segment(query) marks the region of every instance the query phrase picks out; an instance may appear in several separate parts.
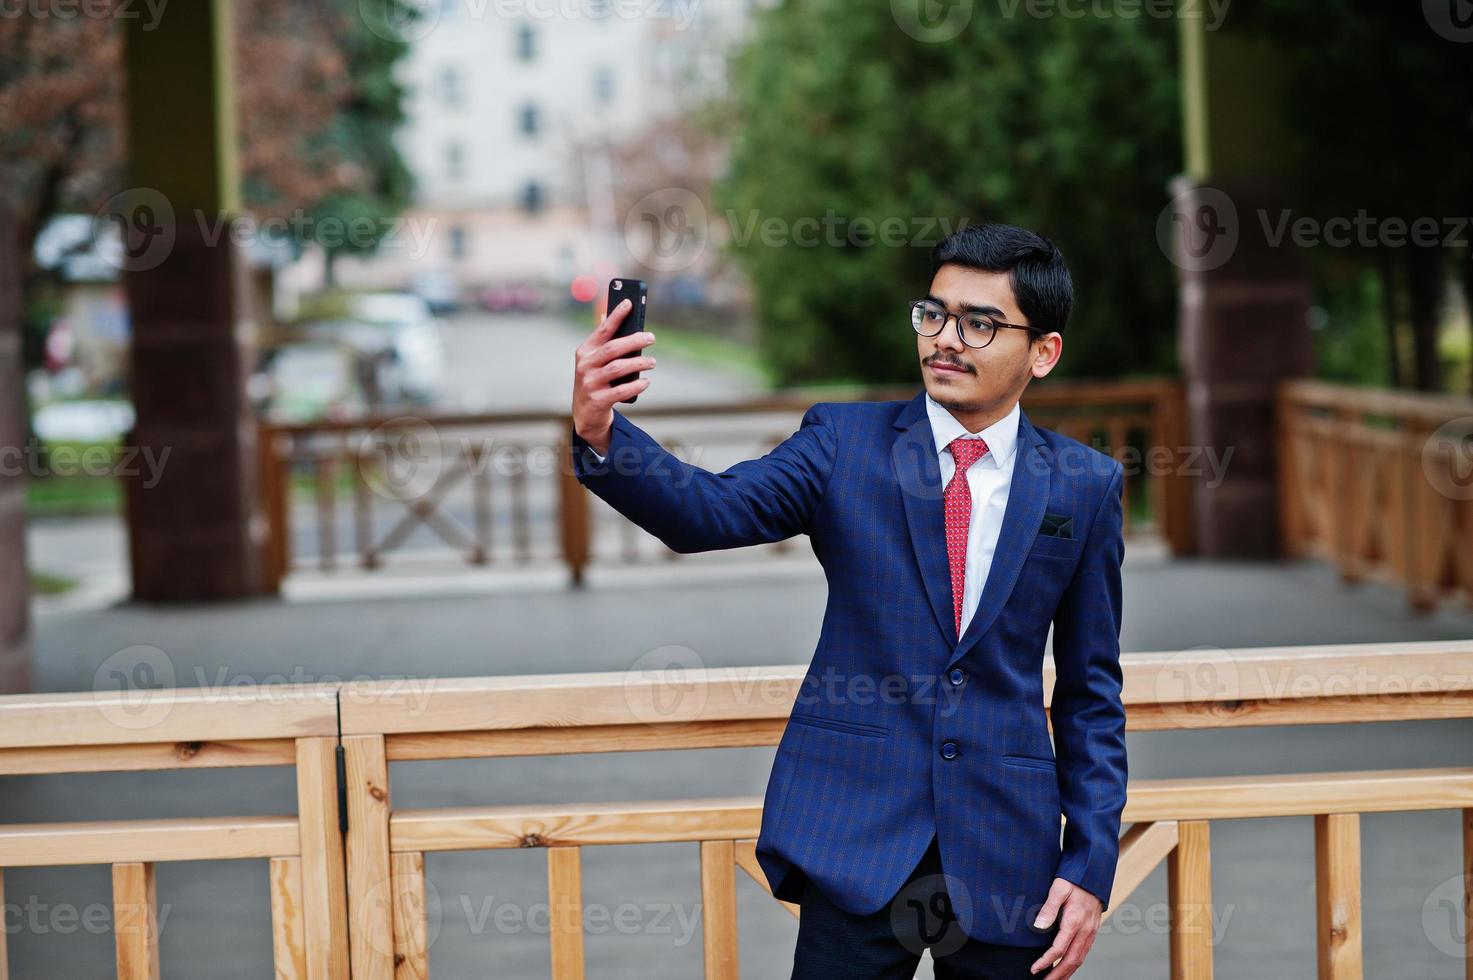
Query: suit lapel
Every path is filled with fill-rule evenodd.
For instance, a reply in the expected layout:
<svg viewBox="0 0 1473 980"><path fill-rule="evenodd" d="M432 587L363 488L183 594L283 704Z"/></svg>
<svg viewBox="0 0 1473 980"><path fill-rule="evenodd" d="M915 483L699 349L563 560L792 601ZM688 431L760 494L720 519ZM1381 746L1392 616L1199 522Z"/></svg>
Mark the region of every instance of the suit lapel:
<svg viewBox="0 0 1473 980"><path fill-rule="evenodd" d="M1020 571L1040 527L1049 497L1052 463L1042 440L1025 414L1020 412L1018 440L1008 500L992 563L976 609L948 663L948 667L963 656L990 628L1012 592Z"/></svg>
<svg viewBox="0 0 1473 980"><path fill-rule="evenodd" d="M920 569L922 581L940 629L950 645L955 645L957 640L950 584L950 573L945 544L943 490L934 436L925 408L924 388L903 407L893 424L900 432L892 443L891 452L892 467L900 489L912 544Z"/></svg>

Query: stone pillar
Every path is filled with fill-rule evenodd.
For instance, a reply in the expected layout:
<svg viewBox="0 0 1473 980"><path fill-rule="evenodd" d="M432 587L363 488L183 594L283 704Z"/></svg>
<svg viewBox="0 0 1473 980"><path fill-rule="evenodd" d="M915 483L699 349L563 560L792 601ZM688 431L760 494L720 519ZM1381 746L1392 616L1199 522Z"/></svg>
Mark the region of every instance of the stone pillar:
<svg viewBox="0 0 1473 980"><path fill-rule="evenodd" d="M1208 468L1195 478L1193 507L1196 552L1206 558L1269 558L1281 555L1278 523L1275 394L1281 380L1311 374L1315 363L1307 316L1312 297L1303 257L1289 238L1265 234L1265 219L1276 229L1291 201L1290 133L1283 115L1287 63L1270 44L1223 30L1207 31L1201 18L1182 16L1182 72L1187 171L1172 187L1173 201L1162 215L1161 241L1180 271L1179 358L1187 395L1189 442L1227 463L1218 471Z"/></svg>
<svg viewBox="0 0 1473 980"><path fill-rule="evenodd" d="M19 243L14 218L0 208L0 694L24 692L32 689L29 606L30 584L26 558L25 519L26 455L23 445L26 435L25 413L27 409L22 368L22 307L19 277Z"/></svg>
<svg viewBox="0 0 1473 980"><path fill-rule="evenodd" d="M264 523L259 517L256 466L257 431L245 387L255 348L248 276L242 252L221 229L239 208L229 0L198 0L170 7L169 15L146 29L142 18L128 22L127 45L130 187L112 209L128 239L125 280L133 332L131 385L138 416L133 441L165 461L156 485L129 478L127 511L134 599L149 601L189 601L249 596L262 591L261 547Z"/></svg>

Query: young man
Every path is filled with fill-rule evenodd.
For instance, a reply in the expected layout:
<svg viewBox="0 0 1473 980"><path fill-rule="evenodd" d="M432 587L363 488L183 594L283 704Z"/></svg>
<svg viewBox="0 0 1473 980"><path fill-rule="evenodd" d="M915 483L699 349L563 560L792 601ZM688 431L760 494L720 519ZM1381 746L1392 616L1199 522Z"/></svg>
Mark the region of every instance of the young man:
<svg viewBox="0 0 1473 980"><path fill-rule="evenodd" d="M794 980L912 978L922 949L930 947L938 978L1064 978L1073 975L1094 941L1114 878L1127 772L1120 664L1123 468L1110 457L1030 422L1017 401L1031 379L1047 376L1060 358L1073 287L1061 255L1049 240L1017 227L991 224L964 228L936 246L928 295L895 317L911 319L925 388L907 401L814 404L795 433L769 453L714 473L679 461L611 406L650 385L648 377L610 389L611 379L656 366L641 353L652 334L610 339L626 311L614 309L576 351L572 464L581 483L678 553L732 548L807 534L831 586L821 637L776 755L765 799L757 856L777 897L802 903ZM1050 624L1055 668L1050 738L1040 673Z"/></svg>

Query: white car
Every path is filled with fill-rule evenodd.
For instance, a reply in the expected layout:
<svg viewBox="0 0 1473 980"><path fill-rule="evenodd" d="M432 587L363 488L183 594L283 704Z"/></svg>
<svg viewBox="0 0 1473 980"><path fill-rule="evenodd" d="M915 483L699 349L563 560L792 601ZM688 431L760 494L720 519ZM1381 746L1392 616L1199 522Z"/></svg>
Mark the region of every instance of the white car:
<svg viewBox="0 0 1473 980"><path fill-rule="evenodd" d="M445 371L445 352L439 324L424 299L408 293L370 293L354 297L350 305L350 315L355 319L387 332L383 346L395 362L401 390L415 400L424 403L432 402L442 387Z"/></svg>

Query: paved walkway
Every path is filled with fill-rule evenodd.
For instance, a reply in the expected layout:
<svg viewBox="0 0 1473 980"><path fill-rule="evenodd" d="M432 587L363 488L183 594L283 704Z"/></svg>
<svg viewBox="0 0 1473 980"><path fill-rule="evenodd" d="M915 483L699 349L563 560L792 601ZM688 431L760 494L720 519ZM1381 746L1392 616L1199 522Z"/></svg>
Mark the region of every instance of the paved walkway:
<svg viewBox="0 0 1473 980"><path fill-rule="evenodd" d="M472 578L435 594L390 584L352 601L329 589L305 589L296 600L179 609L43 607L36 618L40 683L48 690L87 690L108 656L139 643L164 651L180 686L359 675L423 677L622 669L654 647L681 643L711 666L805 663L819 635L825 580L805 546L786 558L761 560L737 553L697 556L644 569L597 571L588 589L569 593L556 575ZM1346 590L1317 562L1287 564L1170 562L1148 541L1128 546L1123 646L1128 650L1473 637L1473 615L1453 608L1420 618L1407 612L1399 592L1375 585ZM480 762L395 764L392 777L398 806L606 800L762 793L772 750L724 750ZM1218 976L1287 979L1314 975L1313 825L1306 819L1215 822L1212 829L1215 894L1219 901ZM589 977L647 980L700 975L697 862L695 845L590 849L585 858L586 900L596 916L588 943ZM1473 726L1459 721L1420 724L1131 735L1131 776L1473 764ZM1448 928L1448 912L1436 905L1437 888L1456 872L1460 846L1457 813L1368 815L1363 822L1367 975L1383 980L1455 980L1463 967L1428 940ZM437 977L546 977L545 855L520 852L429 856L428 867L438 905L432 961ZM242 769L234 772L8 778L0 781L0 821L277 812L293 794L290 772ZM198 976L254 978L269 974L269 922L264 861L161 866L164 975ZM104 911L109 892L106 868L10 870L4 879L13 974L25 976L110 976L111 942ZM1165 877L1159 869L1108 924L1080 977L1131 980L1166 972ZM787 977L796 925L784 912L744 880L740 908L744 976L761 979Z"/></svg>

